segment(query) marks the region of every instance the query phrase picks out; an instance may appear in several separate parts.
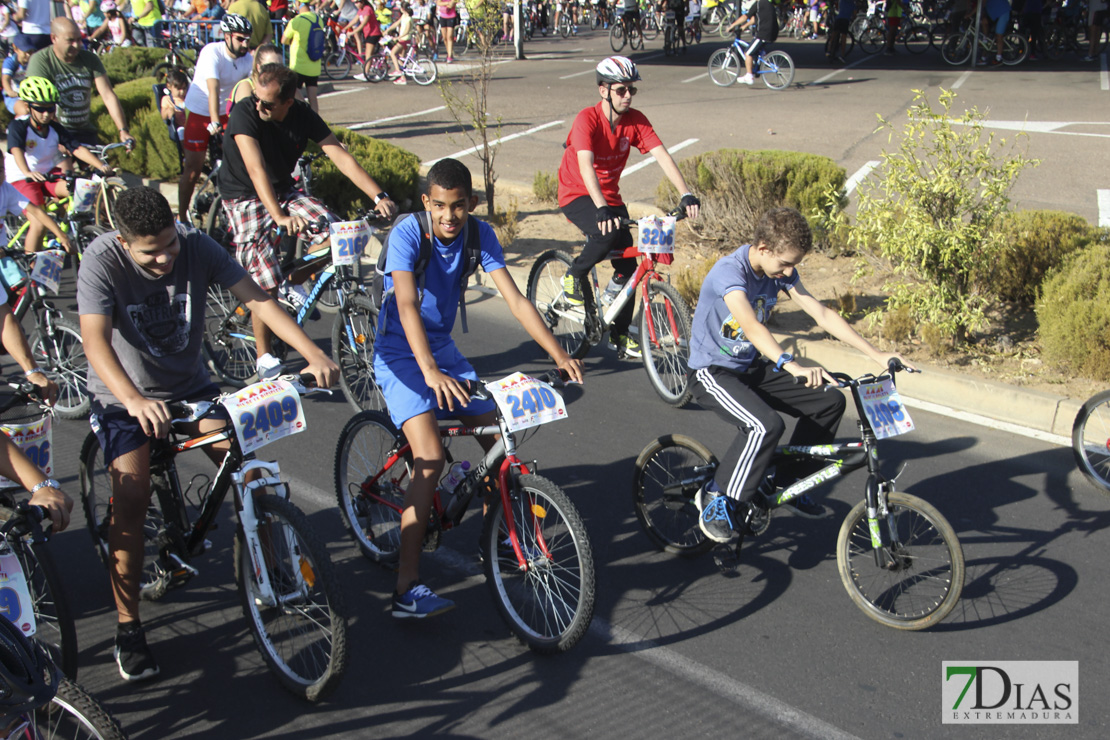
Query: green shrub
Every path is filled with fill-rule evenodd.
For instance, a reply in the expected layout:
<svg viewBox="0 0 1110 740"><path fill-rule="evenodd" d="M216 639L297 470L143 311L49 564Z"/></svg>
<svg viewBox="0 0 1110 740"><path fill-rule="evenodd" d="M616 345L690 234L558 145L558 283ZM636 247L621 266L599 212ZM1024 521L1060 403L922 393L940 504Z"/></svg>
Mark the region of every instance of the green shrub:
<svg viewBox="0 0 1110 740"><path fill-rule="evenodd" d="M697 221L688 224L699 240L717 242L725 249L732 249L750 238L761 215L772 207L786 206L796 208L809 219L820 242L825 233L817 216L844 206L841 197L831 202L826 198L826 192L842 192L846 177L845 170L828 157L796 152L723 149L687 158L678 164L688 185L701 199L702 209ZM681 195L667 179L663 179L657 189L656 204L667 212L677 206Z"/></svg>
<svg viewBox="0 0 1110 740"><path fill-rule="evenodd" d="M1110 381L1110 300L1110 243L1097 243L1074 255L1061 269L1045 279L1036 306L1040 340L1046 360L1069 372L1103 382Z"/></svg>
<svg viewBox="0 0 1110 740"><path fill-rule="evenodd" d="M111 83L117 85L144 77L153 76L155 67L164 61L167 54L166 49L141 47L117 48L101 58ZM187 52L189 56L194 56L194 52Z"/></svg>
<svg viewBox="0 0 1110 740"><path fill-rule="evenodd" d="M558 179L556 174L540 171L536 171L533 184L533 193L538 202L557 202L558 186Z"/></svg>
<svg viewBox="0 0 1110 740"><path fill-rule="evenodd" d="M341 127L331 127L337 138L366 171L384 188L401 207L407 210L419 209L418 197L419 158L414 154L393 145ZM321 160L316 166L312 193L340 215L351 216L372 207L372 202L345 177L335 167L329 160Z"/></svg>
<svg viewBox="0 0 1110 740"><path fill-rule="evenodd" d="M154 105L153 77L146 77L113 86L124 112L130 132L136 139L136 145L133 151L115 150L108 155L110 162L129 172L156 180L176 179L180 172L179 156L176 146L169 137L167 129ZM94 97L91 109L101 143L119 142L119 132L100 97Z"/></svg>
<svg viewBox="0 0 1110 740"><path fill-rule="evenodd" d="M1006 247L994 269L993 280L999 298L1032 306L1046 274L1061 265L1067 256L1090 245L1097 237L1097 230L1084 219L1076 214L1054 211L1021 211L1004 216L1000 230Z"/></svg>

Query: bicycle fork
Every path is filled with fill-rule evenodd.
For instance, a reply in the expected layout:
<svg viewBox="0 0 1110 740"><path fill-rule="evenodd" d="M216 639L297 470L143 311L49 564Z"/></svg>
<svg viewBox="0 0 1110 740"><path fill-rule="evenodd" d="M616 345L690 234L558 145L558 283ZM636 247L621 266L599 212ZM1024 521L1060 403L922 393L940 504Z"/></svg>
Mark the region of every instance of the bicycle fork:
<svg viewBox="0 0 1110 740"><path fill-rule="evenodd" d="M303 598L307 590L314 585L315 577L311 564L302 557L293 532L286 527L275 533L272 523L259 522L254 501L254 493L261 488L272 488L277 495L289 500L289 487L281 478L277 461L250 460L231 476L238 493L240 507L238 514L258 591L257 598L264 606L273 607ZM276 573L277 556L283 543L293 558L295 566L290 573ZM274 584L274 575L287 577L288 583ZM247 482L247 474L258 471L262 476ZM282 593L278 594L274 586L280 584Z"/></svg>

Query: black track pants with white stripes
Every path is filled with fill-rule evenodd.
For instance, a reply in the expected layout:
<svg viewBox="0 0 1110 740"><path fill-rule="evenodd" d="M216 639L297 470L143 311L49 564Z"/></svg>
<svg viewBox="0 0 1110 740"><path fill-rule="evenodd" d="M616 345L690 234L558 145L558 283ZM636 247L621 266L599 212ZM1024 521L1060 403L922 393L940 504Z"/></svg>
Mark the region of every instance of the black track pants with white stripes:
<svg viewBox="0 0 1110 740"><path fill-rule="evenodd" d="M785 428L781 413L799 419L788 443L801 446L832 443L846 404L845 395L834 387L812 389L796 383L787 371L773 372L773 364L758 359L748 371L742 373L716 366L695 370L694 398L704 408L711 409L739 431L722 458L715 477L720 490L734 500L749 501L755 493ZM814 471L791 470L795 475ZM718 452L721 445L709 445Z"/></svg>

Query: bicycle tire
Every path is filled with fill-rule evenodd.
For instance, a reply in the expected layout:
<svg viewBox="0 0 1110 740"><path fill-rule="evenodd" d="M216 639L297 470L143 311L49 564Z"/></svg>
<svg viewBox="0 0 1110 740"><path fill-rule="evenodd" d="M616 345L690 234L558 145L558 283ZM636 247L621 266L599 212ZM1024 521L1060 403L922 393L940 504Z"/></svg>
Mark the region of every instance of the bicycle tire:
<svg viewBox="0 0 1110 740"><path fill-rule="evenodd" d="M885 44L885 34L883 28L868 24L857 38L857 41L862 51L867 54L872 55L878 54L883 48Z"/></svg>
<svg viewBox="0 0 1110 740"><path fill-rule="evenodd" d="M648 302L639 313L639 338L642 361L652 387L665 403L680 409L688 403L692 395L688 379L688 364L691 329L691 316L689 308L684 299L672 285L654 279L648 285ZM649 316L653 327L647 326Z"/></svg>
<svg viewBox="0 0 1110 740"><path fill-rule="evenodd" d="M665 56L670 56L675 54L676 52L674 48L673 36L673 32L669 27L664 29L663 38L663 51Z"/></svg>
<svg viewBox="0 0 1110 740"><path fill-rule="evenodd" d="M118 177L107 177L102 181L100 191L96 198L94 208L94 223L109 230L117 230L119 226L114 215L115 203L118 197L127 187L124 181Z"/></svg>
<svg viewBox="0 0 1110 740"><path fill-rule="evenodd" d="M265 604L256 584L255 563L248 551L241 525L236 528L235 546L236 582L248 626L267 665L285 689L300 699L316 703L329 695L342 679L347 663L346 625L347 618L339 580L322 541L312 528L305 514L289 501L272 493L254 496L254 506L260 527L266 527L267 537L259 537L265 552L261 554L271 585L289 592L272 604Z"/></svg>
<svg viewBox="0 0 1110 740"><path fill-rule="evenodd" d="M716 50L710 57L707 68L710 79L716 86L727 87L733 85L740 76L741 63L738 55L730 47Z"/></svg>
<svg viewBox="0 0 1110 740"><path fill-rule="evenodd" d="M645 37L640 27L636 26L632 30L628 40L630 50L643 50L645 42Z"/></svg>
<svg viewBox="0 0 1110 740"><path fill-rule="evenodd" d="M79 471L82 505L88 530L95 548L106 568L111 569L112 563L108 542L112 505L112 491L110 478L100 445L94 433L90 432L85 439L81 449ZM164 596L171 582L171 575L159 566L158 534L163 528L163 517L153 493L143 528L144 546L144 565L140 583L140 599L154 602ZM153 478L151 482L152 492L157 484Z"/></svg>
<svg viewBox="0 0 1110 740"><path fill-rule="evenodd" d="M1103 492L1110 492L1110 391L1104 391L1089 398L1081 407L1073 423L1072 436L1072 450L1077 466L1089 482Z"/></svg>
<svg viewBox="0 0 1110 740"><path fill-rule="evenodd" d="M238 387L243 387L257 379L255 343L250 311L228 290L216 284L211 284L207 294L203 350L210 368L222 381Z"/></svg>
<svg viewBox="0 0 1110 740"><path fill-rule="evenodd" d="M80 328L76 323L65 317L54 317L55 337L46 336L46 326L33 334L30 348L35 364L45 370L48 378L58 385L58 398L53 408L55 415L65 419L87 419L91 404L86 382L88 367L88 360L84 352Z"/></svg>
<svg viewBox="0 0 1110 740"><path fill-rule="evenodd" d="M1003 35L1002 58L1003 64L1009 66L1015 66L1021 63L1027 58L1029 51L1029 45L1027 40L1023 34L1014 32Z"/></svg>
<svg viewBox="0 0 1110 740"><path fill-rule="evenodd" d="M363 71L368 82L376 83L386 79L388 72L388 66L382 56L379 54L364 64Z"/></svg>
<svg viewBox="0 0 1110 740"><path fill-rule="evenodd" d="M649 41L653 41L658 37L660 30L655 19L654 13L649 13L644 15L639 26L641 34L644 40Z"/></svg>
<svg viewBox="0 0 1110 740"><path fill-rule="evenodd" d="M480 542L486 577L499 611L517 638L535 652L543 654L561 653L573 648L586 633L594 612L596 589L593 557L587 531L576 508L564 492L548 479L534 475L522 475L514 479L515 489L509 497L517 538L527 560L527 567L521 568L514 549L502 544L508 535L502 498L498 496L487 512Z"/></svg>
<svg viewBox="0 0 1110 740"><path fill-rule="evenodd" d="M959 599L964 584L965 564L961 546L955 532L945 518L931 505L916 496L892 491L887 498L891 514L897 521L901 543L896 565L878 567L873 550L865 500L855 505L843 522L837 541L837 562L841 579L852 601L869 617L877 622L899 630L921 630L939 623L952 611ZM887 518L881 518L878 524L883 542L891 542Z"/></svg>
<svg viewBox="0 0 1110 740"><path fill-rule="evenodd" d="M689 25L686 25L683 30L683 38L686 46L693 46L696 42L696 32L693 26Z"/></svg>
<svg viewBox="0 0 1110 740"><path fill-rule="evenodd" d="M700 514L694 500L697 492L711 477L718 463L712 452L698 441L685 435L675 434L659 437L644 448L636 459L633 486L633 507L640 525L648 537L660 550L686 558L699 556L711 550L715 543L704 536L699 526Z"/></svg>
<svg viewBox="0 0 1110 740"><path fill-rule="evenodd" d="M350 74L352 67L351 55L343 52L333 52L325 57L322 69L324 76L334 81L340 81L346 79Z"/></svg>
<svg viewBox="0 0 1110 740"><path fill-rule="evenodd" d="M373 363L377 314L367 296L357 294L350 297L345 305L335 317L331 335L332 359L340 368L339 378L341 390L348 402L356 411L367 410L384 410L385 402L375 379Z"/></svg>
<svg viewBox="0 0 1110 740"><path fill-rule="evenodd" d="M914 54L921 54L931 48L931 34L930 30L927 26L919 24L915 24L904 30L902 36L903 45L907 52Z"/></svg>
<svg viewBox="0 0 1110 740"><path fill-rule="evenodd" d="M773 90L782 90L787 88L792 84L795 74L794 60L785 52L780 50L773 50L759 58L761 68L759 75L766 86Z"/></svg>
<svg viewBox="0 0 1110 740"><path fill-rule="evenodd" d="M564 15L560 19L558 31L560 36L565 39L570 37L571 31L571 25Z"/></svg>
<svg viewBox="0 0 1110 740"><path fill-rule="evenodd" d="M235 249L232 240L233 234L230 223L223 205L222 198L217 196L213 201L205 218L203 229L206 234L226 249L229 253L234 254Z"/></svg>
<svg viewBox="0 0 1110 740"><path fill-rule="evenodd" d="M574 259L563 250L550 250L540 255L533 265L529 275L527 293L529 299L560 344L573 358L579 359L589 351L586 328L586 307L571 306L563 300L563 279ZM582 280L582 291L590 291L589 280Z"/></svg>
<svg viewBox="0 0 1110 740"><path fill-rule="evenodd" d="M609 39L611 48L615 52L619 52L623 49L627 42L623 28L623 23L618 21L612 24L609 31Z"/></svg>
<svg viewBox="0 0 1110 740"><path fill-rule="evenodd" d="M56 694L52 702L26 715L30 721L29 736L37 738L72 738L76 740L127 740L127 736L118 721L107 711L105 707L82 687L70 679L64 677L59 680Z"/></svg>
<svg viewBox="0 0 1110 740"><path fill-rule="evenodd" d="M362 411L347 421L340 435L335 458L334 475L338 504L344 525L364 556L372 561L392 567L398 561L400 547L400 512L368 496L359 488L354 488L382 471L391 453L403 443L403 436L392 423L388 415L377 411ZM411 474L412 459L410 454L383 472L375 486L375 495L402 508L407 481Z"/></svg>
<svg viewBox="0 0 1110 740"><path fill-rule="evenodd" d="M972 52L972 43L970 38L966 32L952 34L945 38L940 47L941 55L943 60L950 65L955 66L961 66L968 63Z"/></svg>
<svg viewBox="0 0 1110 740"><path fill-rule="evenodd" d="M414 82L419 85L425 86L433 84L436 80L438 76L438 70L435 62L429 57L425 57L417 55L413 58L411 75Z"/></svg>
<svg viewBox="0 0 1110 740"><path fill-rule="evenodd" d="M27 583L37 630L32 638L46 649L52 660L69 679L76 679L78 668L78 650L76 628L56 564L47 544L43 542L31 542L29 537L9 540L11 551L18 559ZM0 522L7 522L15 512L6 505L0 505Z"/></svg>
<svg viewBox="0 0 1110 740"><path fill-rule="evenodd" d="M87 224L82 226L79 231L79 237L75 245L78 251L77 258L73 263L76 272L79 270L79 265L85 251L92 242L101 235L111 230L98 224Z"/></svg>

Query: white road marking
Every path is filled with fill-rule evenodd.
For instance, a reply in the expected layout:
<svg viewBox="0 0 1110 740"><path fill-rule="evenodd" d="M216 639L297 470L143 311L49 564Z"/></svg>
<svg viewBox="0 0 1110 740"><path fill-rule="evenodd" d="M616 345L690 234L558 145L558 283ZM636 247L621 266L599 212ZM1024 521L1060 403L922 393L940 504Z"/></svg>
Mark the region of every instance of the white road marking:
<svg viewBox="0 0 1110 740"><path fill-rule="evenodd" d="M959 89L970 77L972 73L972 70L967 70L960 76L952 86L951 89Z"/></svg>
<svg viewBox="0 0 1110 740"><path fill-rule="evenodd" d="M363 87L356 87L348 89L317 95L319 100L320 99L352 93L368 89Z"/></svg>
<svg viewBox="0 0 1110 740"><path fill-rule="evenodd" d="M1032 121L1010 120L986 120L982 122L983 128L1018 131L1028 133L1041 133L1102 138L1110 138L1110 133L1099 133L1081 132L1060 130L1070 126L1110 126L1110 122L1088 121ZM964 121L950 120L951 125L965 125Z"/></svg>
<svg viewBox="0 0 1110 740"><path fill-rule="evenodd" d="M497 145L518 138L524 137L554 126L561 125L565 121L559 120L537 126L524 131L494 140L490 145ZM481 147L475 146L447 156L451 158L458 158L475 152ZM430 160L423 163L423 166L430 166L439 160Z"/></svg>
<svg viewBox="0 0 1110 740"><path fill-rule="evenodd" d="M880 161L874 160L867 162L848 179L845 184L845 194L850 196L862 180L866 178L874 168L880 164Z"/></svg>
<svg viewBox="0 0 1110 740"><path fill-rule="evenodd" d="M593 69L589 69L584 71L563 76L558 79L564 80L593 73L596 71Z"/></svg>
<svg viewBox="0 0 1110 740"><path fill-rule="evenodd" d="M649 157L633 166L627 168L622 172L621 179L628 175L646 167L656 161L654 155ZM696 138L692 138L679 143L673 147L668 148L668 153L674 153L700 140Z"/></svg>
<svg viewBox="0 0 1110 740"><path fill-rule="evenodd" d="M703 73L696 76L682 81L683 84L696 81L705 78L709 76L708 71Z"/></svg>
<svg viewBox="0 0 1110 740"><path fill-rule="evenodd" d="M1110 227L1110 189L1099 189L1096 191L1098 204L1099 218L1099 227Z"/></svg>
<svg viewBox="0 0 1110 740"><path fill-rule="evenodd" d="M368 128L383 123L409 118L422 116L431 113L446 109L446 106L439 106L426 110L412 113L393 116L366 122L356 124L346 127L350 130L356 130Z"/></svg>

